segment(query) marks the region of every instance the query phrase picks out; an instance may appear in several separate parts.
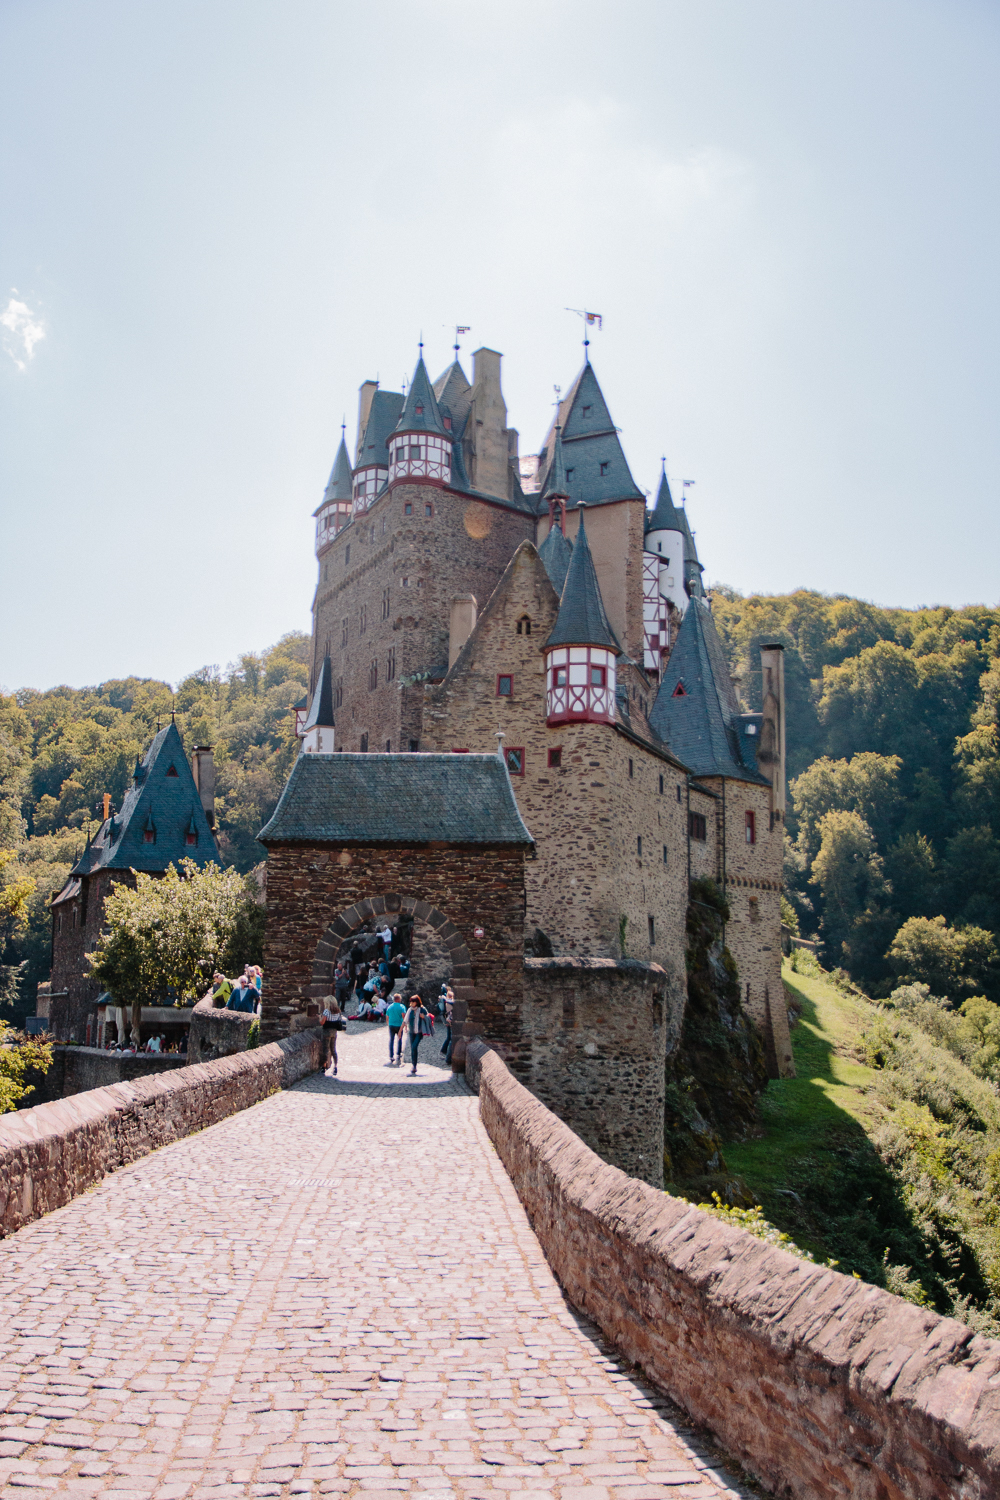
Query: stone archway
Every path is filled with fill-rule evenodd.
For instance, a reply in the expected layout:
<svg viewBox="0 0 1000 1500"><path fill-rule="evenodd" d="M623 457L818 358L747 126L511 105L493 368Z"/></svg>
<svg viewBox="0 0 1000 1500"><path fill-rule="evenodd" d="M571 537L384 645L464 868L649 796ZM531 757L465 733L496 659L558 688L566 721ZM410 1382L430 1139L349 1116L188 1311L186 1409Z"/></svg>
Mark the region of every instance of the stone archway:
<svg viewBox="0 0 1000 1500"><path fill-rule="evenodd" d="M427 902L395 893L359 901L340 913L326 928L316 947L313 963L310 996L318 1000L332 992L334 966L337 955L343 943L368 922L382 917L409 916L431 928L448 951L451 965L451 984L456 998L455 1023L465 1022L468 1002L472 997L473 977L470 951L462 935L446 915Z"/></svg>

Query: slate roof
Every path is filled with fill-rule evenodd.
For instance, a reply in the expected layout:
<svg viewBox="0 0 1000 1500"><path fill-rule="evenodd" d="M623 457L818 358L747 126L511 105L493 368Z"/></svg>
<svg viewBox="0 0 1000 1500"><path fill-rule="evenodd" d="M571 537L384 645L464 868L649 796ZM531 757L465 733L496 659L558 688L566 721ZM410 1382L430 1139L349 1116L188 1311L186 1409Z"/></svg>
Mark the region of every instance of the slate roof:
<svg viewBox="0 0 1000 1500"><path fill-rule="evenodd" d="M75 876L90 875L101 869L133 869L157 874L186 856L202 866L218 858L215 842L204 812L179 732L172 722L156 735L144 758L137 767L138 777L126 794L121 809L103 824L70 874ZM192 822L198 843L187 846L185 834ZM155 843L145 844L143 835L147 827L155 830Z"/></svg>
<svg viewBox="0 0 1000 1500"><path fill-rule="evenodd" d="M333 712L333 687L331 662L329 656L325 656L322 662L311 704L303 727L305 731L318 727L333 727L335 722Z"/></svg>
<svg viewBox="0 0 1000 1500"><path fill-rule="evenodd" d="M558 596L562 594L573 549L572 545L566 538L558 526L552 526L538 550L538 554L544 565L547 574Z"/></svg>
<svg viewBox="0 0 1000 1500"><path fill-rule="evenodd" d="M755 755L748 755L744 716L740 712L721 645L710 610L699 597L691 597L649 717L650 726L695 776L721 776L767 784L756 768Z"/></svg>
<svg viewBox="0 0 1000 1500"><path fill-rule="evenodd" d="M566 397L561 401L541 454L539 499L536 508L541 513L549 469L554 459L554 440L556 427L561 429L567 478L568 497L572 507L581 502L593 506L628 499L644 499L631 474L615 427L592 366L588 361L580 372Z"/></svg>
<svg viewBox="0 0 1000 1500"><path fill-rule="evenodd" d="M403 393L377 390L373 397L366 426L358 453L357 468L376 466L389 467L388 439L396 427L404 406Z"/></svg>
<svg viewBox="0 0 1000 1500"><path fill-rule="evenodd" d="M342 433L341 441L326 489L321 503L314 513L315 515L332 501L351 501L352 495L353 473L344 437Z"/></svg>
<svg viewBox="0 0 1000 1500"><path fill-rule="evenodd" d="M418 432L439 434L444 437L454 436L443 427L436 398L422 356L418 360L402 412L396 427L395 432Z"/></svg>
<svg viewBox="0 0 1000 1500"><path fill-rule="evenodd" d="M453 420L453 428L457 430L463 426L470 408L472 387L457 359L432 385L442 415L450 415Z"/></svg>
<svg viewBox="0 0 1000 1500"><path fill-rule="evenodd" d="M552 455L542 492L543 498L554 497L569 498L566 475L565 454L560 429L557 425L552 442Z"/></svg>
<svg viewBox="0 0 1000 1500"><path fill-rule="evenodd" d="M273 816L257 837L266 847L286 843L318 842L372 844L407 844L437 842L459 845L530 845L533 841L520 816L505 765L495 754L376 754L340 753L297 758Z"/></svg>
<svg viewBox="0 0 1000 1500"><path fill-rule="evenodd" d="M644 531L672 530L689 534L685 514L674 505L666 473L664 468L661 476L655 508L647 513Z"/></svg>
<svg viewBox="0 0 1000 1500"><path fill-rule="evenodd" d="M574 541L560 601L559 611L551 634L546 643L546 648L558 645L592 645L604 647L620 652L621 648L608 622L584 525L584 515L581 509L577 536Z"/></svg>

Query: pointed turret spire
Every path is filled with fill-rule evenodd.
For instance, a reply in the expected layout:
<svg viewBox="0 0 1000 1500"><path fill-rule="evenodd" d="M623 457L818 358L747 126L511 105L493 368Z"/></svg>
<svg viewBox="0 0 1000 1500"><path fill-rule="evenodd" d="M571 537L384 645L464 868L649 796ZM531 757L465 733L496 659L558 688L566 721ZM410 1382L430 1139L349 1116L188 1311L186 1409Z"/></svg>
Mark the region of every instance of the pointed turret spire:
<svg viewBox="0 0 1000 1500"><path fill-rule="evenodd" d="M334 730L333 683L331 662L328 654L323 659L310 706L303 728L301 753L331 753L334 748Z"/></svg>
<svg viewBox="0 0 1000 1500"><path fill-rule="evenodd" d="M538 551L550 581L557 595L562 595L567 573L572 555L572 544L567 540L559 526L551 526Z"/></svg>
<svg viewBox="0 0 1000 1500"><path fill-rule="evenodd" d="M674 530L684 533L688 530L685 515L674 504L665 467L664 459L655 507L646 515L645 532Z"/></svg>
<svg viewBox="0 0 1000 1500"><path fill-rule="evenodd" d="M342 426L342 438L324 495L324 505L332 501L350 501L352 497L352 469Z"/></svg>
<svg viewBox="0 0 1000 1500"><path fill-rule="evenodd" d="M436 398L421 353L408 391L403 410L396 428L397 433L412 432L431 433L447 436L440 414Z"/></svg>
<svg viewBox="0 0 1000 1500"><path fill-rule="evenodd" d="M584 524L584 507L581 503L579 510L579 529L574 543L562 593L559 611L553 630L546 644L546 649L558 645L585 645L600 646L616 652L621 649L607 618Z"/></svg>
<svg viewBox="0 0 1000 1500"><path fill-rule="evenodd" d="M554 435L552 459L546 478L543 493L545 499L569 499L569 493L561 431L561 427L557 424Z"/></svg>

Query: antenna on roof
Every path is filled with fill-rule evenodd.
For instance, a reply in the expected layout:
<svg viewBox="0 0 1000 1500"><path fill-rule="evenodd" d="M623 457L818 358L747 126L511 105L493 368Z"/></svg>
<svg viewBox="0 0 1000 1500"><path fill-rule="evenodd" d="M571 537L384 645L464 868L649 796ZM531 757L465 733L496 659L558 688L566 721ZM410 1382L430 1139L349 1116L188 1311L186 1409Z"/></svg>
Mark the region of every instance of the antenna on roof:
<svg viewBox="0 0 1000 1500"><path fill-rule="evenodd" d="M583 343L586 363L589 363L589 345L588 328L595 323L599 331L602 327L603 323L602 315L583 309L568 308L564 309L582 317L584 321L584 336Z"/></svg>

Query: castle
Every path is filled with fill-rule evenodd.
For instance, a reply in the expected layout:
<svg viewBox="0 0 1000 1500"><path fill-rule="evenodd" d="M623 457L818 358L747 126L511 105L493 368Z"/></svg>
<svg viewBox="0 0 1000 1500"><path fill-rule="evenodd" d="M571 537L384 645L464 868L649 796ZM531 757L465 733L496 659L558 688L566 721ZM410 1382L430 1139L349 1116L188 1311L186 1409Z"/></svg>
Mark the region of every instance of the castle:
<svg viewBox="0 0 1000 1500"><path fill-rule="evenodd" d="M652 510L633 476L589 358L558 407L540 453L523 458L507 418L498 352L479 349L470 383L457 359L432 383L421 356L406 394L363 383L353 463L343 437L316 519L317 587L313 605L313 674L300 756L371 756L363 795L377 799L381 758L415 755L413 770L398 769L412 802L425 756L428 797L444 756L500 754L533 849L524 864L523 930L527 953L590 962L636 960L662 971L667 997L684 995L685 919L691 880L711 876L726 893L731 915L725 938L739 970L744 1006L761 1031L772 1077L790 1074L792 1063L780 970L780 902L785 804L784 692L781 646L761 648L762 712L741 710L702 585L702 569L683 507L675 507L665 471ZM305 838L294 773L275 818L260 837L273 852L282 826Z"/></svg>

